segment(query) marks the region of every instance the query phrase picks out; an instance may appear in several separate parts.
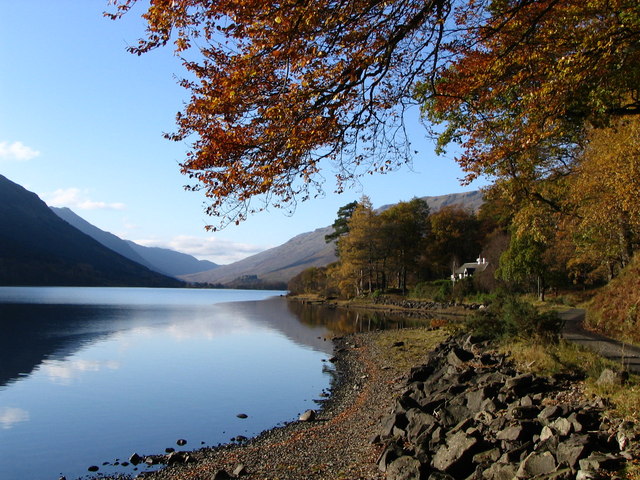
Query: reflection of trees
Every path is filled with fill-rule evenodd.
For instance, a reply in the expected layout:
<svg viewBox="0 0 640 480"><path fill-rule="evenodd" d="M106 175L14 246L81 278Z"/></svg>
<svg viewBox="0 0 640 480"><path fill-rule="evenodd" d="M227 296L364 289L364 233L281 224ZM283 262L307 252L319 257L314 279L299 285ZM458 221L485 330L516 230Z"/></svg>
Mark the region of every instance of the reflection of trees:
<svg viewBox="0 0 640 480"><path fill-rule="evenodd" d="M297 316L301 323L312 326L324 326L334 334L344 334L385 329L395 329L408 327L423 326L425 321L396 314L391 315L383 312L373 311L343 309L320 304L312 304L295 301L290 301L286 303L290 311Z"/></svg>

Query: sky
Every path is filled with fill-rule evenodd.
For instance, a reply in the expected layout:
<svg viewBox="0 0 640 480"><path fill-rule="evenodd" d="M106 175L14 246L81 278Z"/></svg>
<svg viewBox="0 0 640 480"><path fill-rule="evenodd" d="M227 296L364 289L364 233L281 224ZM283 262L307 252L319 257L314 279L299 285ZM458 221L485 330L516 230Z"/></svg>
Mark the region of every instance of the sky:
<svg viewBox="0 0 640 480"><path fill-rule="evenodd" d="M326 180L325 196L299 204L292 215L275 207L252 216L239 226L231 225L218 232L206 232L204 226L218 222L204 213L205 195L183 190L189 179L179 173L179 165L190 145L164 139L162 133L175 131L175 114L182 109L189 93L176 83L184 73L180 61L168 47L138 57L125 51L127 46L135 44L145 31L140 8L116 22L102 16L109 8L107 0L0 0L0 168L1 175L35 193L50 206L66 207L99 228L144 245L170 248L224 265L286 242L296 235L333 224L338 208L366 194L375 207L413 198L475 190L487 184L482 180L465 187L460 184L463 174L451 158L435 155L416 114L408 123L412 147L418 151L412 166L384 175L366 176L360 184L339 195L332 192L332 171L322 172Z"/></svg>

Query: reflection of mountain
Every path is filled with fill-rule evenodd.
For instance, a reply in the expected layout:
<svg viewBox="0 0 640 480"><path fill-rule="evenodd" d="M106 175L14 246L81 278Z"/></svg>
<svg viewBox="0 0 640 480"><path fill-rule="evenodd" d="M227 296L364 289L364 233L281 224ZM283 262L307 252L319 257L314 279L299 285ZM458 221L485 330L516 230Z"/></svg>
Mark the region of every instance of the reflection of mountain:
<svg viewBox="0 0 640 480"><path fill-rule="evenodd" d="M87 320L97 316L98 307L70 305L6 304L0 304L0 327L2 331L0 338L0 387L22 376L29 374L46 359L61 359L73 353L89 342L113 332L113 325L110 329L87 329Z"/></svg>
<svg viewBox="0 0 640 480"><path fill-rule="evenodd" d="M120 332L136 328L166 328L170 333L187 336L213 336L225 334L226 319L242 320L241 329L262 326L279 332L296 344L330 354L333 348L330 337L353 332L393 327L411 321L394 318L390 319L378 314L368 314L307 305L289 301L281 296L261 301L247 301L188 306L182 305L151 306L147 305L92 305L0 304L0 387L32 372L46 360L65 360L85 346Z"/></svg>

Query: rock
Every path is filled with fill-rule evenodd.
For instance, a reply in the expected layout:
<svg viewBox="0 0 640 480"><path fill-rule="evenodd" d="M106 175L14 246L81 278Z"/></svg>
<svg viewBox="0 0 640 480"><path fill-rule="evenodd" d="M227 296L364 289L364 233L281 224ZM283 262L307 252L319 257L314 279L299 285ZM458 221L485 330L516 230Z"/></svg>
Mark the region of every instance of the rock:
<svg viewBox="0 0 640 480"><path fill-rule="evenodd" d="M500 449L494 448L477 454L473 456L473 462L477 464L484 464L496 462L500 458L501 454Z"/></svg>
<svg viewBox="0 0 640 480"><path fill-rule="evenodd" d="M474 358L474 354L468 351L458 347L454 347L447 356L447 360L449 364L458 367L469 361Z"/></svg>
<svg viewBox="0 0 640 480"><path fill-rule="evenodd" d="M187 441L184 439L178 439L176 442L177 445L179 446L183 446L187 444Z"/></svg>
<svg viewBox="0 0 640 480"><path fill-rule="evenodd" d="M494 463L488 469L483 472L483 477L487 480L512 480L515 478L517 470L517 466L509 463L505 464L498 463Z"/></svg>
<svg viewBox="0 0 640 480"><path fill-rule="evenodd" d="M394 444L390 444L379 456L376 463L380 471L386 472L390 464L402 455L402 449L398 446Z"/></svg>
<svg viewBox="0 0 640 480"><path fill-rule="evenodd" d="M137 465L143 461L143 458L139 455L137 453L133 453L129 458L129 462L135 466L136 465Z"/></svg>
<svg viewBox="0 0 640 480"><path fill-rule="evenodd" d="M586 435L580 436L572 436L569 440L559 443L557 449L557 459L558 463L566 465L572 468L572 469L576 467L580 458L585 457L588 451L588 447L589 441Z"/></svg>
<svg viewBox="0 0 640 480"><path fill-rule="evenodd" d="M478 440L474 437L467 435L464 431L460 431L447 439L446 444L440 447L436 452L432 462L433 467L441 471L449 473L457 477L461 474L466 477L466 475L458 470L463 470L467 473L472 465L469 461L473 453L474 447L478 444Z"/></svg>
<svg viewBox="0 0 640 480"><path fill-rule="evenodd" d="M91 472L95 472L99 471L99 467L94 465L89 467L88 466L88 471Z"/></svg>
<svg viewBox="0 0 640 480"><path fill-rule="evenodd" d="M245 465L241 463L236 466L231 474L235 477L242 476L248 474L248 470L246 469Z"/></svg>
<svg viewBox="0 0 640 480"><path fill-rule="evenodd" d="M521 425L514 425L506 428L500 431L495 437L499 440L503 440L511 442L520 440L524 438L525 434L525 428Z"/></svg>
<svg viewBox="0 0 640 480"><path fill-rule="evenodd" d="M232 478L230 474L229 476L229 473L222 469L215 472L213 476L212 475L211 480L231 480Z"/></svg>
<svg viewBox="0 0 640 480"><path fill-rule="evenodd" d="M521 463L516 474L517 478L531 478L536 476L548 474L556 470L556 460L551 452L546 451L541 453L533 452L528 455Z"/></svg>
<svg viewBox="0 0 640 480"><path fill-rule="evenodd" d="M304 422L310 422L316 419L316 414L315 410L307 410L299 417L299 421Z"/></svg>
<svg viewBox="0 0 640 480"><path fill-rule="evenodd" d="M386 476L388 480L420 480L421 476L420 470L421 466L420 462L416 459L410 456L404 456L399 457L395 460L387 467Z"/></svg>
<svg viewBox="0 0 640 480"><path fill-rule="evenodd" d="M609 368L604 368L596 382L599 385L615 385L619 386L624 384L628 378L628 374L625 372L617 372Z"/></svg>
<svg viewBox="0 0 640 480"><path fill-rule="evenodd" d="M624 458L618 455L597 453L592 453L588 458L579 460L579 465L581 470L590 471L595 471L603 469L606 470L613 470L618 468L624 460Z"/></svg>
<svg viewBox="0 0 640 480"><path fill-rule="evenodd" d="M248 415L244 413L240 413L235 416L240 419L244 419L248 418Z"/></svg>
<svg viewBox="0 0 640 480"><path fill-rule="evenodd" d="M571 422L568 419L560 417L562 418L558 418L550 424L550 427L557 432L559 436L564 437L568 436L571 432L572 426Z"/></svg>

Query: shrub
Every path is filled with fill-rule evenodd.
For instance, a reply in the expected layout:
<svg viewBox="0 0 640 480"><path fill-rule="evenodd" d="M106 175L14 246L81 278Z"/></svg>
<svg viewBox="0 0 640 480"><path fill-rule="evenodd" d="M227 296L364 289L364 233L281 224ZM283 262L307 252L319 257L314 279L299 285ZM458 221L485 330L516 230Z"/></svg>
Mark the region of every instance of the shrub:
<svg viewBox="0 0 640 480"><path fill-rule="evenodd" d="M561 321L555 312L540 312L532 304L520 300L513 296L506 296L502 295L497 297L487 309L477 311L467 319L465 326L473 333L487 339L522 339L537 342L557 341L562 325Z"/></svg>

